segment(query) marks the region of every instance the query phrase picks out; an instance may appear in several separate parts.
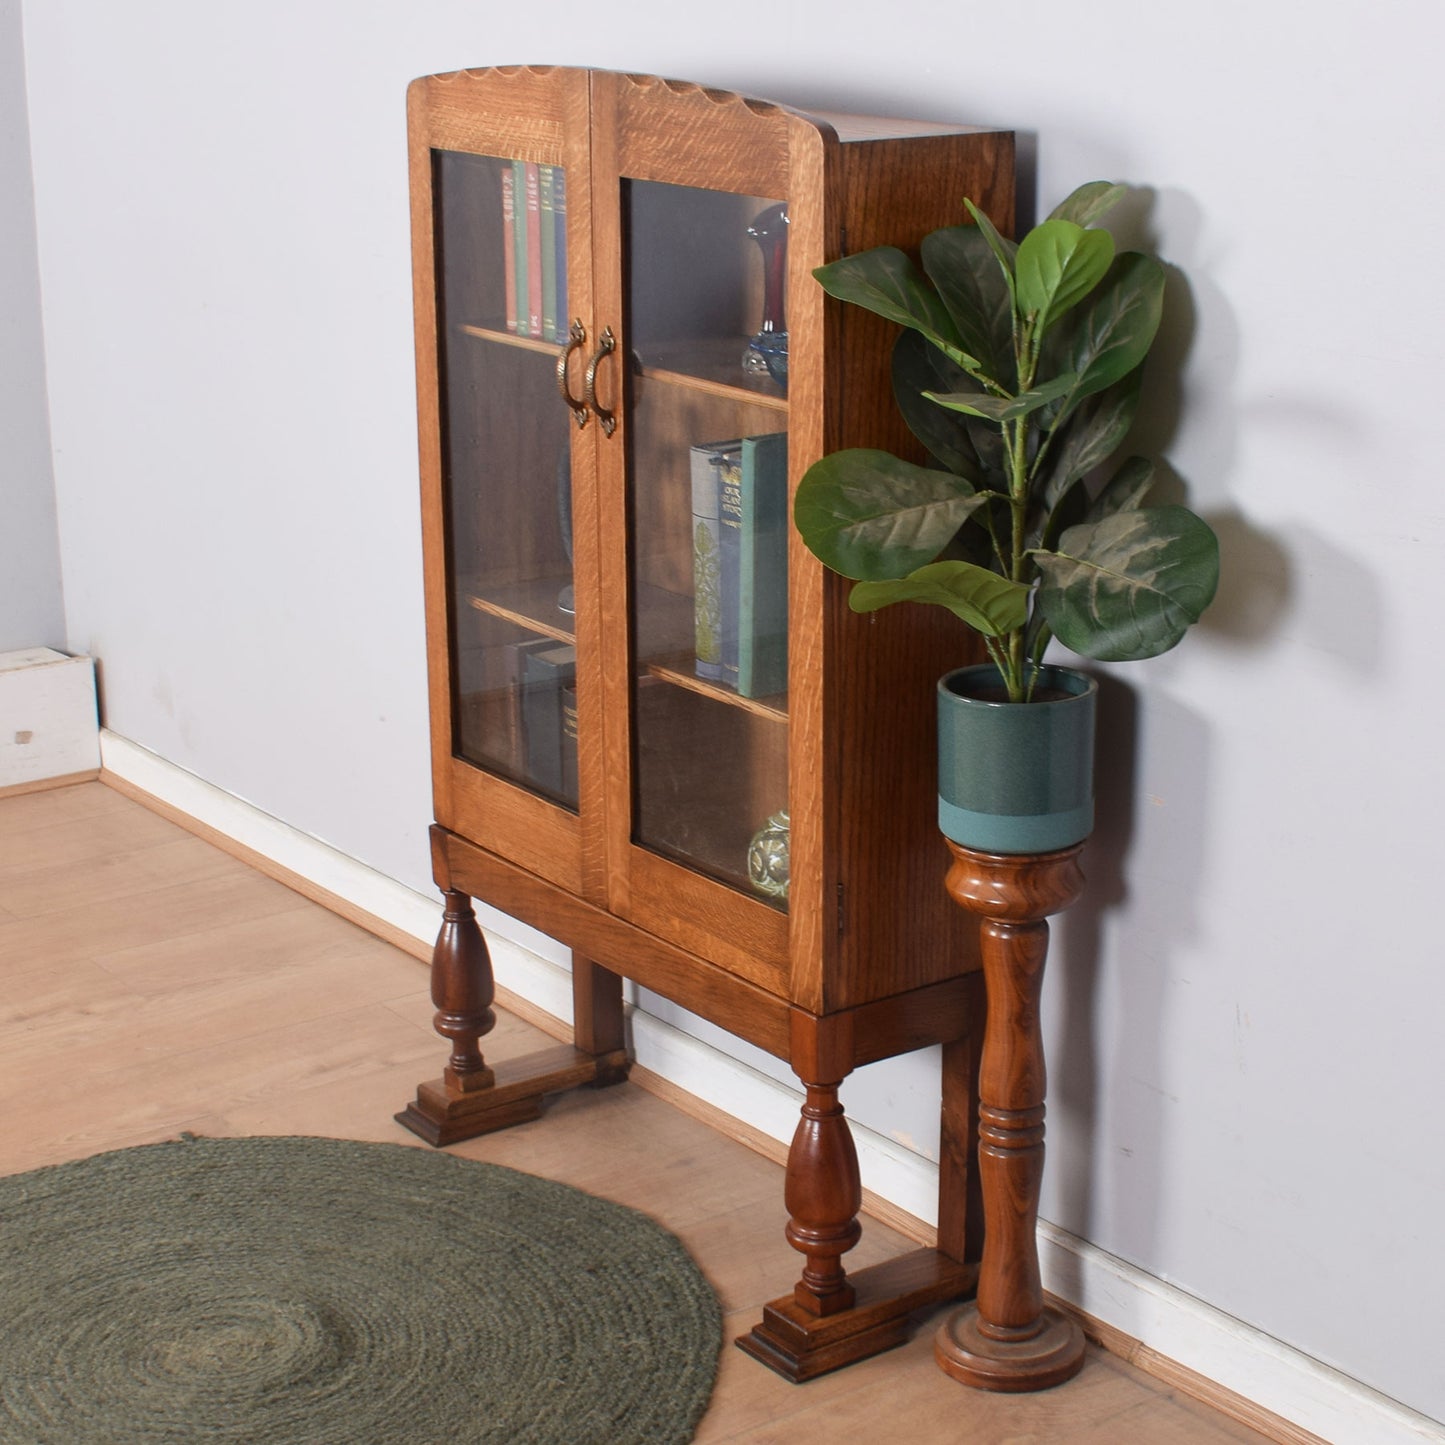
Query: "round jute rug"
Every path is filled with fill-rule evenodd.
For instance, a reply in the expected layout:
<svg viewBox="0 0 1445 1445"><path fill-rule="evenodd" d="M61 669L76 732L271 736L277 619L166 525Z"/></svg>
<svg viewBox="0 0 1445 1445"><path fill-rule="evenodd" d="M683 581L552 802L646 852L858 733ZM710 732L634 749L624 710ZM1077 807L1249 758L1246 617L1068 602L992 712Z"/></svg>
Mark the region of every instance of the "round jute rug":
<svg viewBox="0 0 1445 1445"><path fill-rule="evenodd" d="M515 1171L405 1146L303 1138L185 1138L0 1179L0 1439L11 1445L195 1445L220 1441L264 1445L652 1445L690 1440L712 1390L721 1339L720 1309L712 1290L677 1240L638 1212Z"/></svg>

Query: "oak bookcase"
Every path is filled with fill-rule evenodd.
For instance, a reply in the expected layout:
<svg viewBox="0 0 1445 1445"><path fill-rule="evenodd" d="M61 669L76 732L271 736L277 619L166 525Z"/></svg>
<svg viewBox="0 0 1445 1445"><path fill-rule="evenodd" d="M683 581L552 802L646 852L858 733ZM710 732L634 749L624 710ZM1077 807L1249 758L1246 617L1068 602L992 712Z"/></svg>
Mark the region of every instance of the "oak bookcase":
<svg viewBox="0 0 1445 1445"><path fill-rule="evenodd" d="M788 1062L807 1091L785 1185L788 1237L804 1258L802 1276L742 1344L789 1378L806 1379L902 1340L910 1311L971 1289L981 1246L974 1174L976 1047L983 1011L976 932L942 887L947 858L935 821L933 686L940 673L971 658L963 633L938 608L851 614L844 586L810 557L787 526L787 689L757 698L697 673L692 448L785 431L788 494L812 459L841 446L910 447L890 395L890 327L826 299L810 272L836 256L882 243L914 248L929 230L962 220L967 195L1005 228L1013 222L1013 136L1000 130L821 115L653 77L564 68L505 67L423 77L408 91L414 287L434 791L433 872L448 904L433 963L433 995L451 1059L398 1118L437 1145L536 1117L544 1094L625 1079L628 1062L620 983L627 977ZM860 1181L838 1087L856 1066L935 1043L944 1045L939 1246L849 1276L842 1258L859 1236ZM575 1044L492 1070L477 1042L493 1024L491 964L469 904L478 897L573 949ZM749 840L778 811L789 814L789 892L784 900L755 891L748 878ZM780 203L787 211L783 272L769 288L764 247L748 230ZM746 370L744 353L765 319L787 336L786 370Z"/></svg>

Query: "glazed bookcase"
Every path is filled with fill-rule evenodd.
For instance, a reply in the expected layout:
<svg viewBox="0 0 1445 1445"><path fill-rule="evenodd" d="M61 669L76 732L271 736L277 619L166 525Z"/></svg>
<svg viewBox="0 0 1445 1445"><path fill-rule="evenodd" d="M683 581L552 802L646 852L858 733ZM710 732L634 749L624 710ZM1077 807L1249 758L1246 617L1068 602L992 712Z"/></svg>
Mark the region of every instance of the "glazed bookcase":
<svg viewBox="0 0 1445 1445"><path fill-rule="evenodd" d="M970 1290L980 1245L973 1179L975 1046L982 1012L977 940L941 885L947 859L934 822L933 682L970 655L958 628L895 608L863 618L785 526L755 551L755 587L773 586L772 627L785 627L786 666L747 685L699 667L703 582L692 466L726 439L771 437L784 458L765 485L790 492L812 459L844 445L908 448L890 398L890 327L826 299L810 272L838 255L883 243L912 247L932 228L959 222L968 195L1004 225L1012 221L1013 137L997 130L816 114L651 77L562 68L507 67L424 77L408 92L415 311L434 795L433 867L447 907L433 962L433 994L451 1058L398 1118L437 1145L536 1117L545 1094L624 1080L628 1066L621 980L629 978L791 1064L807 1092L785 1186L788 1237L803 1257L802 1277L741 1344L790 1378L804 1379L902 1340L910 1311ZM858 1065L932 1044L944 1045L939 1246L849 1276L842 1259L859 1235L860 1179L838 1088ZM492 1024L492 971L470 901L479 898L572 948L575 1043L493 1070L478 1044ZM761 892L747 867L750 841L777 814L787 813L788 894ZM783 248L749 233L786 213ZM771 370L748 349L769 322ZM723 587L725 613L737 615L737 581Z"/></svg>

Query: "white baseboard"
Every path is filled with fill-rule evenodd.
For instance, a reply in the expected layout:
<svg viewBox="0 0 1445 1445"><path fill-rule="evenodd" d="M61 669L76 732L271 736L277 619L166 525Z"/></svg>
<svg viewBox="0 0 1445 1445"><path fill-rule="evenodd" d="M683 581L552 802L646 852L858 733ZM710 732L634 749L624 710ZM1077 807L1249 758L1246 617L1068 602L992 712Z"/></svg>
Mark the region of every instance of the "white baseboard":
<svg viewBox="0 0 1445 1445"><path fill-rule="evenodd" d="M1445 1442L1445 1427L1048 1222L1039 1223L1039 1244L1044 1287L1113 1331L1141 1342L1151 1356L1162 1356L1334 1445L1418 1445ZM440 897L421 894L106 729L101 734L102 769L429 947L440 918ZM636 1007L631 1017L636 1062L675 1085L781 1144L791 1140L802 1094ZM571 1020L571 989L563 950L519 923L479 906L499 984L564 1022ZM875 1131L853 1124L863 1179L870 1190L926 1224L936 1224L937 1165Z"/></svg>

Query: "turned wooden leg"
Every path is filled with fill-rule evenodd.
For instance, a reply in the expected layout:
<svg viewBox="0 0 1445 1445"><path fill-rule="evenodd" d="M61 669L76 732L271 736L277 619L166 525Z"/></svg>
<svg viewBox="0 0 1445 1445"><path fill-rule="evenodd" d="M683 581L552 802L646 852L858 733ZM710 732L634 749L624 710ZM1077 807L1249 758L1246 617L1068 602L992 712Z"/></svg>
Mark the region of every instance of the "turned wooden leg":
<svg viewBox="0 0 1445 1445"><path fill-rule="evenodd" d="M477 1041L495 1026L492 1004L495 990L490 956L468 895L449 889L446 893L443 920L434 948L431 969L431 998L437 1010L433 1020L436 1031L451 1042L452 1051L442 1077L449 1086L463 1092L492 1087L494 1072L486 1066Z"/></svg>
<svg viewBox="0 0 1445 1445"><path fill-rule="evenodd" d="M805 1083L805 1099L789 1155L785 1181L786 1238L804 1257L803 1272L792 1293L766 1304L762 1320L736 1342L742 1350L796 1384L905 1343L915 1315L933 1306L965 1296L975 1286L979 1265L966 1261L962 1225L947 1231L958 1247L957 1255L940 1248L918 1249L847 1275L841 1259L860 1239L861 1180L852 1136L838 1097L840 1082L852 1068L854 1043L851 1020L810 1016L798 1011L792 1021L792 1065ZM948 1197L948 1207L961 1209L967 1183L961 1170L953 1174L958 1187ZM968 1088L968 1068L964 1059L963 1090Z"/></svg>
<svg viewBox="0 0 1445 1445"><path fill-rule="evenodd" d="M447 887L443 921L433 953L431 979L435 1029L451 1043L451 1052L440 1079L419 1084L415 1100L394 1118L433 1145L441 1146L539 1118L545 1096L577 1087L618 1083L627 1077L630 1061L625 1049L621 978L587 959L575 958L574 990L579 1048L564 1044L501 1063L495 1070L485 1063L477 1041L494 1027L494 982L488 949L467 894Z"/></svg>
<svg viewBox="0 0 1445 1445"><path fill-rule="evenodd" d="M805 1083L806 1097L789 1153L785 1184L785 1203L790 1215L785 1237L806 1258L802 1275L793 1294L798 1305L814 1316L828 1316L852 1307L855 1297L842 1264L842 1256L856 1245L862 1233L857 1217L862 1201L859 1168L851 1132L838 1099L838 1083Z"/></svg>
<svg viewBox="0 0 1445 1445"><path fill-rule="evenodd" d="M939 1365L951 1376L973 1386L1004 1391L1040 1390L1070 1378L1083 1364L1084 1340L1076 1322L1044 1305L1036 1240L1037 1212L1043 1171L1046 1076L1039 1010L1049 932L1045 918L1073 904L1084 886L1077 860L1082 844L1050 855L982 855L949 842L954 858L946 883L952 898L981 917L981 950L988 1003L980 1079L978 1170L983 1193L984 1241L976 1303L955 1314L936 1335L935 1350Z"/></svg>

